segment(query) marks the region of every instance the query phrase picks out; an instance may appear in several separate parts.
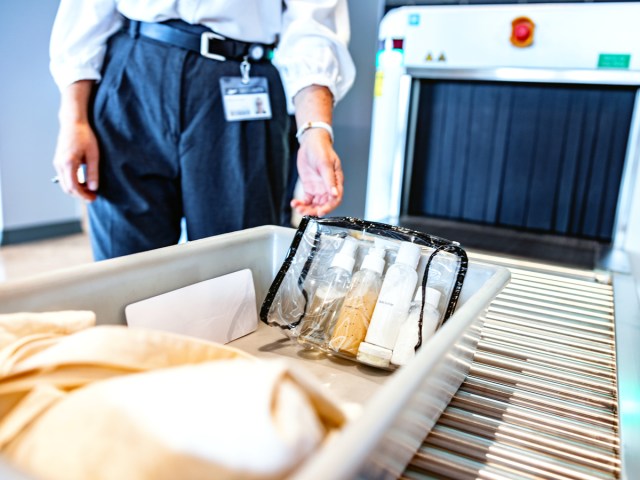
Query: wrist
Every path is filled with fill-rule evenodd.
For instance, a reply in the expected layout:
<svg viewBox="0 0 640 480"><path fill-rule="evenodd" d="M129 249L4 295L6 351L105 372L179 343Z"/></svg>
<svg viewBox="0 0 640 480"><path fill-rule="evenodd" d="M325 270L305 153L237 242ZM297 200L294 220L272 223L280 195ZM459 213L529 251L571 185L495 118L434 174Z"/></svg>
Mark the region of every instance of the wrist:
<svg viewBox="0 0 640 480"><path fill-rule="evenodd" d="M64 125L70 126L73 125L88 125L89 121L88 116L85 114L74 112L63 112L61 111L58 116L58 119L61 126Z"/></svg>
<svg viewBox="0 0 640 480"><path fill-rule="evenodd" d="M67 98L62 100L58 113L58 119L60 123L68 125L73 124L83 124L89 122L88 107L84 105Z"/></svg>
<svg viewBox="0 0 640 480"><path fill-rule="evenodd" d="M95 82L92 80L80 80L71 84L61 92L61 101L58 116L60 122L68 124L72 123L79 124L85 124L89 122L89 108L91 93Z"/></svg>
<svg viewBox="0 0 640 480"><path fill-rule="evenodd" d="M334 141L334 135L333 130L331 125L325 122L319 121L310 121L308 122L304 122L297 131L296 136L297 139L300 144L303 135L308 131L312 129L320 129L325 131L328 133L332 144Z"/></svg>

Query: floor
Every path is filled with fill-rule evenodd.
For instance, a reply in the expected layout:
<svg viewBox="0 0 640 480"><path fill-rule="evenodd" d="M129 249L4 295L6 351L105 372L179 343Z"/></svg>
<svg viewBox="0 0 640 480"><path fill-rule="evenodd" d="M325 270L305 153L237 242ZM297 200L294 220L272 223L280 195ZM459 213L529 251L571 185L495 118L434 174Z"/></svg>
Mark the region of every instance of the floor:
<svg viewBox="0 0 640 480"><path fill-rule="evenodd" d="M89 239L87 234L77 234L68 236L47 240L4 246L0 247L0 282L12 281L55 270L92 262L92 257Z"/></svg>

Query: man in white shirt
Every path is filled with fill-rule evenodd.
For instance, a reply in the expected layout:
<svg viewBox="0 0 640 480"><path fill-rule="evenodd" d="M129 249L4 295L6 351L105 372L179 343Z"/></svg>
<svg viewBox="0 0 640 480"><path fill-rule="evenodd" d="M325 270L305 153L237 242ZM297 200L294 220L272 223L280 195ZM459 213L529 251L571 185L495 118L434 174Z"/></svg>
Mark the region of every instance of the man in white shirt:
<svg viewBox="0 0 640 480"><path fill-rule="evenodd" d="M109 258L174 244L180 239L180 220L184 216L189 240L264 224L279 224L285 193L288 151L289 111L295 110L299 144L297 166L305 196L290 203L301 214L324 216L342 202L343 176L340 161L333 148L332 109L353 84L355 70L346 46L349 35L347 0L61 0L51 39L51 71L61 91L60 130L54 163L63 191L88 201L92 243L95 259ZM77 170L86 165L86 182L78 181Z"/></svg>

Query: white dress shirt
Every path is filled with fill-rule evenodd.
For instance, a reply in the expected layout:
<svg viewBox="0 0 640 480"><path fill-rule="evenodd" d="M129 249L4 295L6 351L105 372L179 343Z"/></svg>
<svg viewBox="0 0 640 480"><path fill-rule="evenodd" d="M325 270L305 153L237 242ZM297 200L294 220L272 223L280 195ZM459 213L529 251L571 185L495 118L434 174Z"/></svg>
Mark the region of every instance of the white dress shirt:
<svg viewBox="0 0 640 480"><path fill-rule="evenodd" d="M273 61L280 72L289 101L304 87L314 84L329 87L336 102L346 94L355 79L355 68L347 48L350 32L346 0L284 0L284 11L282 0L61 0L57 16L54 23L50 44L51 72L60 90L81 79L99 80L107 39L123 26L123 17L148 22L159 22L170 19L180 19L192 24L202 24L220 34L237 40L270 44L280 37Z"/></svg>

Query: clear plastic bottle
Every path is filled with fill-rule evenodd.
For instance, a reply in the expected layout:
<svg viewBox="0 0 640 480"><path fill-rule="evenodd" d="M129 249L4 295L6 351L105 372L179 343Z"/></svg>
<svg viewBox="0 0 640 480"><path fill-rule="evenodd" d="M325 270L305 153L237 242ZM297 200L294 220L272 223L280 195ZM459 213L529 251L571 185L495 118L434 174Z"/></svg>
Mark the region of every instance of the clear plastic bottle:
<svg viewBox="0 0 640 480"><path fill-rule="evenodd" d="M286 327L283 331L289 338L296 339L300 332L300 323L306 312L310 301L320 279L324 277L328 268L326 258L332 250L328 248L326 252L318 252L314 253L316 260L311 265L305 277L300 276L303 267L302 263L293 266L288 270L283 281L277 291L272 308L274 313L271 317L273 323ZM336 244L336 250L342 245ZM302 257L306 261L306 256Z"/></svg>
<svg viewBox="0 0 640 480"><path fill-rule="evenodd" d="M422 251L418 245L408 242L402 242L398 251L395 262L386 272L382 286L365 339L359 346L357 358L360 362L380 367L388 367L391 359L393 349L401 326L407 316L418 278L416 270Z"/></svg>
<svg viewBox="0 0 640 480"><path fill-rule="evenodd" d="M303 345L313 347L322 347L327 343L329 335L329 329L334 323L343 302L351 281L358 243L353 237L346 237L340 250L333 259L330 267L323 278L319 281L307 308L307 312L301 324L298 342Z"/></svg>
<svg viewBox="0 0 640 480"><path fill-rule="evenodd" d="M409 311L408 317L402 325L395 344L391 360L391 363L397 366L406 365L415 355L415 348L419 340L419 328L420 313L422 306L422 288L419 287ZM430 338L432 337L440 321L441 316L438 307L441 295L440 291L430 287L426 287L426 299L423 313L421 333L422 337L422 346Z"/></svg>
<svg viewBox="0 0 640 480"><path fill-rule="evenodd" d="M298 280L299 273L292 270L289 270L278 290L272 306L274 314L272 316L273 322L283 327L288 327L283 332L292 339L297 336L298 329L293 327L302 317L305 311L306 300Z"/></svg>
<svg viewBox="0 0 640 480"><path fill-rule="evenodd" d="M355 357L360 343L364 340L382 284L382 275L385 265L385 249L378 247L372 247L365 258L359 271L354 274L352 282L341 309L334 328L329 327L332 334L327 347L331 350L349 356Z"/></svg>

